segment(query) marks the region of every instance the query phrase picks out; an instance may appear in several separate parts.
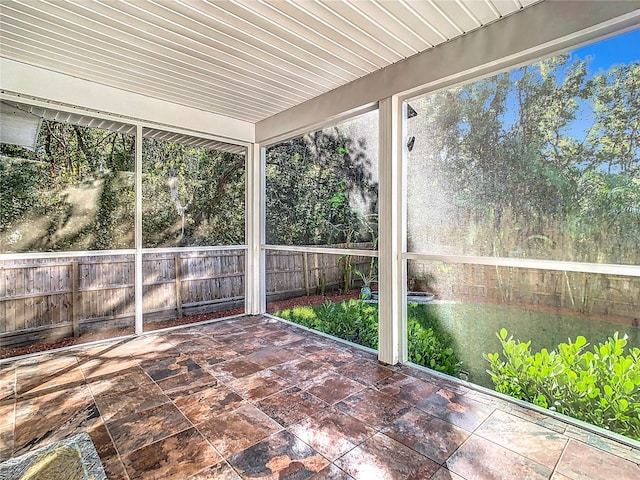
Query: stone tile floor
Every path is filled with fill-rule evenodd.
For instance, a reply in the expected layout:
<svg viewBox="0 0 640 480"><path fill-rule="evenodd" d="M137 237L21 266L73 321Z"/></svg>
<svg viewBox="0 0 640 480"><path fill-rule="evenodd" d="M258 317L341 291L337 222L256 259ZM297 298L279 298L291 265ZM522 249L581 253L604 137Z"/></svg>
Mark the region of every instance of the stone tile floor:
<svg viewBox="0 0 640 480"><path fill-rule="evenodd" d="M640 451L518 405L406 366L382 367L371 354L266 317L243 317L57 353L49 353L0 364L0 461L86 430L90 434L110 479L237 479L241 478L298 479L552 479L557 480L640 479Z"/></svg>

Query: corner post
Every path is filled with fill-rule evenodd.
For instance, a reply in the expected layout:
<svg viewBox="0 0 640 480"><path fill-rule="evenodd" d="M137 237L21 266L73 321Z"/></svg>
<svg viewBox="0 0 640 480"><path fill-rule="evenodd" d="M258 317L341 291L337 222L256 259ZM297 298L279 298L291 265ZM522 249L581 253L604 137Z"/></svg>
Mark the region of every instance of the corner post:
<svg viewBox="0 0 640 480"><path fill-rule="evenodd" d="M264 170L265 156L264 149L258 144L251 144L248 148L246 159L246 236L247 249L245 265L245 313L252 315L262 314L266 311L265 278L265 255L262 249L265 237L264 221L265 217L264 186Z"/></svg>
<svg viewBox="0 0 640 480"><path fill-rule="evenodd" d="M406 194L404 186L405 168L403 142L404 135L403 128L402 103L396 95L379 101L379 217L379 332L379 361L388 364L394 364L407 361L406 314L406 261L401 257L406 248L406 215L404 206Z"/></svg>
<svg viewBox="0 0 640 480"><path fill-rule="evenodd" d="M136 200L135 205L135 279L135 334L142 334L144 330L143 319L143 262L142 239L142 159L143 127L139 123L136 127L135 152L135 196Z"/></svg>

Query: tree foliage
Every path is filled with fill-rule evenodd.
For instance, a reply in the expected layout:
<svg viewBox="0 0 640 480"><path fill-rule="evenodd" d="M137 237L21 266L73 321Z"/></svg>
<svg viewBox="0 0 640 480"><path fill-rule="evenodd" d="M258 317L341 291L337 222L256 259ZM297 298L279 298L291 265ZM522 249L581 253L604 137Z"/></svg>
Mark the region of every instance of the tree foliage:
<svg viewBox="0 0 640 480"><path fill-rule="evenodd" d="M582 261L628 262L630 250L638 250L640 231L640 61L591 74L588 61L565 54L462 86L429 95L411 103L428 115L409 120L417 134L416 148L410 158L410 179L425 179L410 183L410 197L422 198L422 209L433 202L450 216L425 231L409 234L416 250L421 244L450 242L467 253L506 256L532 256ZM548 238L544 252L529 238ZM410 221L424 214L410 205ZM467 231L461 236L460 225L467 225ZM436 193L427 193L425 183Z"/></svg>
<svg viewBox="0 0 640 480"><path fill-rule="evenodd" d="M42 251L80 249L133 248L134 189L131 174L133 170L135 141L126 134L44 120L42 125L35 151L4 144L0 146L1 189L0 194L0 234L4 251Z"/></svg>
<svg viewBox="0 0 640 480"><path fill-rule="evenodd" d="M144 138L143 151L143 243L147 247L244 244L245 203L244 198L244 156L222 151L213 151L184 144Z"/></svg>
<svg viewBox="0 0 640 480"><path fill-rule="evenodd" d="M9 145L2 145L0 231L7 251L40 251L132 248L135 200L134 169L135 138L119 133L44 120L35 152ZM267 172L267 217L269 240L275 243L316 244L359 241L375 238L377 186L364 139L353 139L343 127L334 127L285 142L269 150ZM192 146L187 142L162 141L144 137L143 142L143 246L150 247L244 244L245 212L245 156Z"/></svg>
<svg viewBox="0 0 640 480"><path fill-rule="evenodd" d="M617 263L638 262L640 229L640 61L591 74L588 61L565 54L459 87L427 95L415 107L426 114L408 120L410 128L417 128L416 148L409 156L409 240L411 250L430 243L451 243L467 254L523 256ZM132 247L135 197L133 179L135 138L121 133L44 121L35 153L8 145L1 145L0 234L5 245L23 251L113 248ZM299 245L343 243L375 239L377 204L377 166L367 141L343 125L321 130L275 145L267 150L266 177L266 209L267 243ZM144 245L159 246L232 244L244 242L244 157L145 137L143 169ZM75 199L85 196L97 205L86 212Z"/></svg>
<svg viewBox="0 0 640 480"><path fill-rule="evenodd" d="M377 234L377 193L378 185L372 170L372 162L368 153L365 139L352 138L348 131L339 127L334 127L309 134L271 147L267 150L266 187L267 243L295 245L329 244L371 240Z"/></svg>
<svg viewBox="0 0 640 480"><path fill-rule="evenodd" d="M135 137L121 133L44 120L35 152L11 145L1 145L0 178L0 233L6 251L52 251L133 248L134 242L135 183L134 179ZM143 138L143 237L145 246L162 246L239 244L244 242L244 156L196 147L181 143Z"/></svg>

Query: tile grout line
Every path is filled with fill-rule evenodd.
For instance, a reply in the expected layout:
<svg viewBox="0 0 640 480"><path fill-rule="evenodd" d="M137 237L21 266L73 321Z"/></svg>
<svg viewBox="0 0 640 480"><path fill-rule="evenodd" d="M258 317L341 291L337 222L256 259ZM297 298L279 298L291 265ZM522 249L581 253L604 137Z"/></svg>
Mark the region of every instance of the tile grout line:
<svg viewBox="0 0 640 480"><path fill-rule="evenodd" d="M415 408L424 414L447 423L455 427L463 430L469 434L465 440L453 450L445 460L441 462L437 460L432 457L421 452L399 440L397 440L392 437L381 431L382 433L405 446L410 449L423 456L436 463L442 467L446 467L446 463L448 459L452 457L455 452L474 434L466 429L458 426L446 420L436 416L428 412L425 412L415 407L411 408Z"/></svg>
<svg viewBox="0 0 640 480"><path fill-rule="evenodd" d="M167 399L167 401L156 406L134 413L141 413L152 408L156 408L171 403L191 426L179 431L158 439L148 444L143 445L140 447L125 454L121 454L117 445L111 434L111 432L107 425L107 423L103 417L103 422L111 439L126 474L129 478L128 472L122 460L122 458L150 445L163 441L173 436L188 430L191 428L195 428L202 437L210 444L207 439L175 404L173 400L167 395L157 382L143 367L140 360L135 355L132 351L125 346L129 356L136 364L136 368L140 369L140 371L150 379L150 381L160 389ZM175 347L175 345L170 341L168 343ZM211 445L218 454L220 453ZM225 458L221 455L220 455L223 459Z"/></svg>
<svg viewBox="0 0 640 480"><path fill-rule="evenodd" d="M299 388L301 392L306 392L310 395L326 404L328 408L335 408L335 404L330 404L312 394L306 390L301 388L299 383L292 383L287 387L258 400L251 400L246 398L239 392L235 390L226 382L210 372L218 382L237 394L255 408L261 412L281 427L280 430L246 447L239 452L233 454L232 456L252 447L274 435L282 432L286 432L293 436L327 461L328 465L332 465L342 471L344 471L331 460L325 456L292 432L289 428L293 425L287 426L280 423L267 414L259 407L258 403L264 400L272 397L292 388ZM272 370L273 368L286 362L280 362L280 363L272 365L268 367L263 367L261 371L269 371L285 381L289 382L288 380ZM374 433L357 444L351 449L339 457L340 458L380 432L375 430ZM231 466L231 467L236 473L240 474L227 459L230 458L223 455L214 447L215 450L219 453L224 461ZM240 357L244 358L249 361L253 361L247 355L236 351ZM205 435L198 429L197 425L194 425L197 430L205 439L210 444L211 444ZM330 365L331 371L337 371L337 367ZM300 421L304 421L308 418L315 416L312 415ZM343 412L341 412L353 418L357 421L358 420ZM294 425L296 425L301 422L296 422ZM305 356L300 358L306 358ZM241 379L246 377L240 377Z"/></svg>
<svg viewBox="0 0 640 480"><path fill-rule="evenodd" d="M558 471L568 450L571 441L575 440L577 444L585 445L621 459L627 460L637 465L639 462L625 457L622 452L613 447L617 447L619 442L606 438L615 444L610 446L614 451L608 451L601 447L592 444L587 440L583 440L569 435L565 432L560 432L537 421L535 417L530 417L524 416L525 412L505 410L503 404L491 402L486 403L481 400L485 397L480 398L466 394L475 392L472 388L463 393L454 392L475 402L491 407L491 412L471 431L458 426L469 433L468 437L455 448L442 463L397 440L393 439L418 454L432 460L442 468L448 469L447 462L467 444L473 436L491 443L533 463L544 466L544 465L526 456L526 453L520 453L511 449L509 446L504 446L478 432L492 419L500 412L512 416L520 421L532 424L564 439L565 443L560 454L550 472L550 478L559 473ZM263 414L280 426L279 430L256 442L243 448L239 453L247 449L254 447L255 445L268 439L273 435L279 434L284 431L288 432L305 445L306 445L336 468L342 471L343 470L334 463L342 458L378 434L387 435L382 431L394 422L373 427L373 433L357 443L352 443L354 446L332 461L303 440L290 431L291 427L305 421L306 419L315 417L321 413L316 411L313 415L306 415L294 424L287 426L265 412L258 404L268 399L281 394L287 390L293 388L300 388L301 382L296 379L296 383L291 382L286 378L272 370L288 362L287 360L267 367L262 364L258 364L260 368L259 372L270 372L278 378L281 378L290 385L268 395L262 398L250 400L243 395L232 388L228 382L222 380L210 371L196 362L199 368L212 375L221 386L224 386L242 397L243 401L259 410ZM223 455L218 450L200 430L199 425L202 426L204 422L197 425L188 418L182 410L175 404L176 400L168 396L158 383L164 379L160 378L156 381L142 365L133 350L127 349L127 357L134 360L135 369L144 372L145 376L150 379L152 384L161 391L167 401L160 405L166 405L170 403L180 412L188 427L156 440L152 443L146 445L126 454L129 455L139 450L155 443L163 441L172 436L177 435L189 429L193 428L218 455L222 460L206 467L190 475L196 475L201 472L212 466L223 462L227 465L235 472L239 474L239 471L229 463L228 459ZM129 474L122 460L123 456L120 453L120 448L117 447L112 435L111 430L107 427L107 423L96 402L96 398L90 386L91 384L90 379L82 368L82 364L96 358L92 356L83 357L75 353L74 358L75 366L67 370L74 368L80 368L83 380L80 385L84 384L88 388L89 396L99 413L102 421L105 426L109 439L114 447L118 460L127 478L129 478ZM15 442L16 420L18 397L17 393L18 387L18 368L13 366L13 420L12 429L14 440L11 450L15 452ZM345 366L329 365L330 371L361 384L364 390L370 389L386 395L386 393L380 390L379 381L371 384L365 383L340 373L340 369ZM448 383L441 385L434 383L437 379L424 378L412 375L411 369L402 371L398 370L388 369L392 372L422 381L433 385L441 389L454 391ZM167 343L178 350L183 355L189 358L200 350L188 353L182 352L179 348L182 342L178 337L167 339ZM253 350L249 350L243 354L234 350L239 355L235 358L243 359L250 361L249 356L266 348L270 348L270 346L266 346ZM346 397L333 404L329 404L319 399L330 408L337 408L336 406L352 395L359 393L357 392L346 395ZM207 339L207 335L212 335L212 340L214 332L203 332L197 333L197 338ZM446 419L438 417L431 413L418 409L422 412L433 417L451 424L457 426ZM220 346L233 350L229 345L234 345L233 341L229 343L217 342ZM251 332L243 327L238 329L238 333L250 334ZM360 421L348 413L339 409L338 411L358 421ZM359 360L355 357L344 365L348 365ZM300 354L299 359L308 359L308 355ZM319 398L305 390L301 389L302 392L306 392L314 398ZM417 408L415 402L409 402L413 408ZM545 418L553 419L554 417L543 414ZM304 351L304 346L301 345L297 347ZM276 346L286 348L288 344ZM251 346L243 344L240 348ZM578 430L583 431L580 427L574 427ZM102 376L92 377L96 380ZM186 374L190 371L187 371L178 375ZM347 352L349 353L355 356L354 352ZM153 353L153 351L149 351L146 353ZM72 383L67 383L63 385L69 385ZM206 344L203 348L208 348ZM43 394L42 391L36 393ZM635 450L632 446L630 450ZM394 395L388 395L394 398ZM107 350L111 349L107 346ZM227 360L223 360L220 364ZM223 410L221 414L225 414ZM461 474L453 472L457 475ZM502 437L495 437L499 439Z"/></svg>
<svg viewBox="0 0 640 480"><path fill-rule="evenodd" d="M86 387L91 397L92 401L99 413L99 414L108 436L112 444L123 471L128 479L130 479L130 477L122 459L119 449L115 441L112 436L111 432L103 415L98 404L95 400L95 397L92 390L90 386L89 378L86 376L84 371L81 367L77 356L76 354L76 359L78 362L78 367L82 374L85 381Z"/></svg>
<svg viewBox="0 0 640 480"><path fill-rule="evenodd" d="M465 444L470 441L473 437L477 435L479 437L485 439L480 435L476 434L476 431L482 427L489 419L495 411L495 408L478 426L471 431L464 429L470 433L468 437L453 451L441 465L441 466L446 468L462 478L466 478L462 474L449 469L447 463L458 451L462 449ZM496 445L500 447L500 445L494 444Z"/></svg>
<svg viewBox="0 0 640 480"><path fill-rule="evenodd" d="M157 406L165 405L171 403L180 413L190 426L189 427L156 440L148 445L144 445L137 449L127 453L127 455L130 455L141 449L162 441L193 428L204 440L219 456L221 460L211 465L208 465L195 473L197 474L208 468L223 462L228 463L225 458L200 430L197 425L193 423L175 403L175 400L168 396L159 384L145 369L142 365L142 363L130 349L129 354L136 363L139 369L150 379L152 383L158 387L167 398L167 402ZM170 340L166 341L173 347L177 345ZM157 407L149 407L153 409ZM202 367L198 364L201 369ZM233 467L229 464L232 469Z"/></svg>
<svg viewBox="0 0 640 480"><path fill-rule="evenodd" d="M558 466L559 468L561 462L563 459L567 449L571 440L571 439L567 437L567 440L559 457L553 469L549 478L553 478L556 473L560 473L558 471Z"/></svg>
<svg viewBox="0 0 640 480"><path fill-rule="evenodd" d="M209 465L198 471L196 474L200 473L208 468L223 462L228 465L236 473L240 476L240 472L237 471L233 465L229 462L227 457L220 452L203 433L198 426L203 424L206 422L202 422L199 424L194 424L175 403L175 400L168 396L156 380L152 378L146 370L142 366L138 359L134 358L139 365L141 369L162 392L169 398L167 403L171 403L175 407L191 426L188 428L158 440L149 445L159 442L190 429L192 427L219 456L221 460L211 465ZM239 393L234 390L226 383L196 362L199 368L213 376L217 382L243 398L243 400L253 405L251 401L244 399ZM177 347L179 344L174 343L169 340L168 342L174 347ZM263 439L247 447L247 449L265 439ZM240 357L246 358L246 356L237 352ZM195 392L187 396L195 395L199 392ZM128 454L130 454L140 449L138 449ZM175 376L181 375L179 374Z"/></svg>
<svg viewBox="0 0 640 480"><path fill-rule="evenodd" d="M544 429L555 435L560 435L568 439L565 435L554 431L548 428L517 416L499 409L500 408L495 408L493 412L475 429L473 434L495 445L521 457L527 460L543 467L550 468L551 474L550 478L552 477L556 467L551 468L537 461L532 459L521 453L516 451L509 447L501 445L490 438L488 438L481 434L475 432L483 426L496 411L499 411L508 415L512 415L522 421L525 421ZM556 462L557 465L565 450L569 442L567 441L563 449L563 451Z"/></svg>
<svg viewBox="0 0 640 480"><path fill-rule="evenodd" d="M191 426L157 439L150 443L143 445L138 448L127 453L124 456L130 455L141 449L162 441L166 440L166 439L195 427L193 424L175 404L173 400L168 396L153 377L143 368L141 363L130 350L129 354L143 374L150 378L151 382L157 386L165 397L168 400L156 406L145 409L134 413L142 413L148 410L166 405L171 403L182 416Z"/></svg>
<svg viewBox="0 0 640 480"><path fill-rule="evenodd" d="M233 389L228 383L216 377L220 382L242 397L246 401L259 410L282 428L277 432L275 432L267 437L247 447L241 451L245 450L252 447L274 435L282 432L286 432L293 436L327 461L329 465L333 465L341 471L343 471L328 458L323 455L310 445L289 430L292 425L287 426L280 423L267 414L259 407L258 403L281 393L291 388L299 388L301 392L306 392L310 395L326 404L328 408L334 407L334 405L328 403L316 396L301 387L299 382L295 383L290 383L290 386L279 391L262 398L257 401L244 398L242 394ZM261 371L269 371L285 381L289 383L289 380L275 372L271 369L288 362L286 361L263 368ZM236 352L242 357L250 361L247 355ZM333 365L329 365L332 371L336 369ZM306 359L306 356L301 356L300 359ZM229 463L227 458L223 457L227 463ZM306 417L302 421L310 417ZM287 347L287 344L283 345ZM313 415L309 416L313 418ZM301 422L297 422L295 425ZM234 469L239 474L241 473L238 472Z"/></svg>

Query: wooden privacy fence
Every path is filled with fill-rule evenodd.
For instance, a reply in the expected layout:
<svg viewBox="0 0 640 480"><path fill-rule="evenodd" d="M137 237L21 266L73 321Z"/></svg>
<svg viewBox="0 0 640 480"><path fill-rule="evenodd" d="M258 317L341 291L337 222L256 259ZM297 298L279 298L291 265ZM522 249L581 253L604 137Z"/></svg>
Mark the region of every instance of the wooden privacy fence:
<svg viewBox="0 0 640 480"><path fill-rule="evenodd" d="M96 329L121 328L133 333L135 310L135 255L121 255L66 257L4 261L0 266L0 346L5 347L22 345L44 340L48 341ZM241 307L244 301L245 250L241 249L227 250L192 250L173 253L144 253L143 258L143 302L144 322L150 322ZM268 251L266 257L266 273L267 293L270 299L284 298L337 288L342 282L343 272L339 255L273 251ZM351 262L361 269L368 268L370 259L363 257L351 257Z"/></svg>
<svg viewBox="0 0 640 480"><path fill-rule="evenodd" d="M80 334L90 330L120 327L133 332L135 308L135 259L133 254L122 255L67 257L5 261L0 265L0 346L7 347ZM442 299L468 299L474 301L563 308L584 314L606 317L636 325L639 318L640 278L477 265L450 265L441 272L437 263L410 264L409 272L418 290L432 290ZM173 253L145 253L143 257L143 310L145 323L189 315L230 309L242 306L244 299L245 251L241 249L225 250L189 250ZM331 254L271 250L266 252L266 288L269 301L332 290L343 286L345 261L349 261L355 268L367 273L372 258Z"/></svg>
<svg viewBox="0 0 640 480"><path fill-rule="evenodd" d="M368 273L371 263L371 258L351 255L347 257L343 255L270 250L266 255L266 292L269 300L276 300L298 296L323 293L343 287L345 280L345 269L349 263L352 269ZM357 282L357 278L354 272L351 279L352 285Z"/></svg>
<svg viewBox="0 0 640 480"><path fill-rule="evenodd" d="M601 319L614 322L637 326L640 319L640 278L623 276L573 272L479 265L447 265L443 271L437 262L417 264L409 266L409 273L424 289L434 292L442 299L465 300L557 309L561 309L591 316L597 316Z"/></svg>
<svg viewBox="0 0 640 480"><path fill-rule="evenodd" d="M155 321L170 318L222 310L241 306L244 300L245 250L233 250L205 251L177 253L148 253L143 256L144 281L143 292L143 309L145 321Z"/></svg>
<svg viewBox="0 0 640 480"><path fill-rule="evenodd" d="M128 319L133 313L134 258L131 254L74 258L36 259L13 261L4 261L0 267L0 340L3 346L20 345L40 340L57 338L79 333L86 324L109 320L112 326L128 323Z"/></svg>

